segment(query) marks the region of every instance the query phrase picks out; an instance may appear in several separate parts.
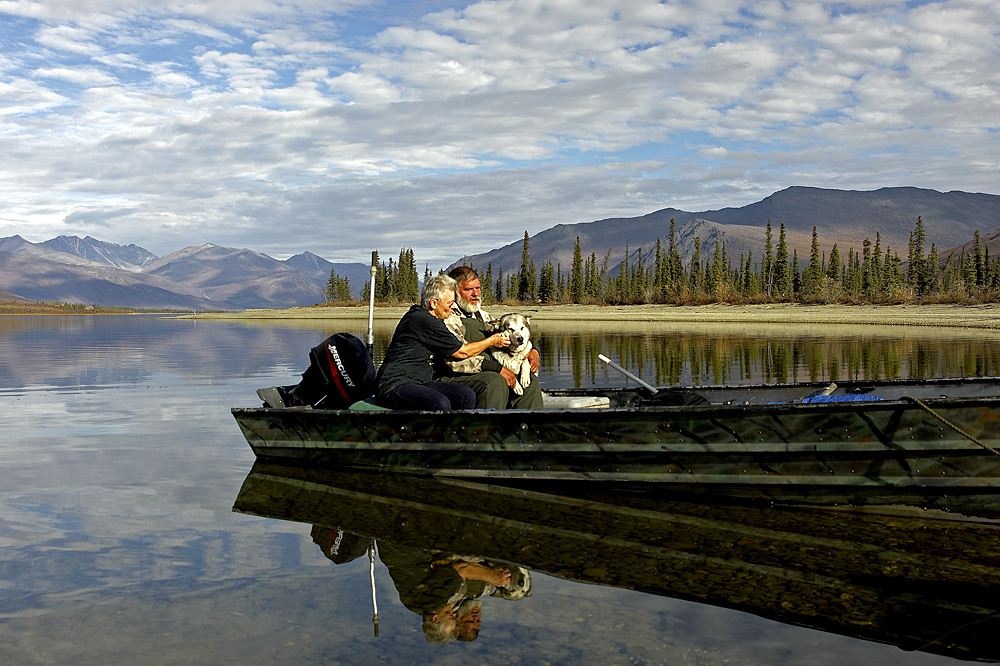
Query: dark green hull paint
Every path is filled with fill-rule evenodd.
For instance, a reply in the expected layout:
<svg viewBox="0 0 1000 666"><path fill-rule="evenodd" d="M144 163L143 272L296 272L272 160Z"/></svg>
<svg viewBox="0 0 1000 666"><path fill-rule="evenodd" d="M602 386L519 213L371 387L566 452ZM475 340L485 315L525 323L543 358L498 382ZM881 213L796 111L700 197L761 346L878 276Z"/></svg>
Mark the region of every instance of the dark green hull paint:
<svg viewBox="0 0 1000 666"><path fill-rule="evenodd" d="M636 391L604 391L618 407L600 410L476 411L467 412L339 411L288 409L233 409L233 414L258 458L307 460L332 466L463 477L636 481L721 487L923 488L930 491L963 488L1000 489L1000 456L983 448L909 400L808 404L714 404L702 407L634 407ZM950 382L951 392L974 396L992 390L991 397L941 397L942 386L925 382L915 384L887 383L886 394L917 395L939 416L990 447L1000 450L1000 384L995 380L967 380L960 386ZM697 390L714 401L729 396L732 402L748 402L740 396L753 395L752 388ZM810 386L785 387L802 395ZM765 387L775 397L780 387Z"/></svg>
<svg viewBox="0 0 1000 666"><path fill-rule="evenodd" d="M730 608L786 623L966 660L1000 661L1000 585L1000 522L906 509L883 513L719 502L669 493L663 485L642 484L627 490L605 483L521 482L515 487L451 479L422 478L273 464L258 460L243 484L233 509L240 512L336 529L401 546L480 557L571 580L622 588Z"/></svg>

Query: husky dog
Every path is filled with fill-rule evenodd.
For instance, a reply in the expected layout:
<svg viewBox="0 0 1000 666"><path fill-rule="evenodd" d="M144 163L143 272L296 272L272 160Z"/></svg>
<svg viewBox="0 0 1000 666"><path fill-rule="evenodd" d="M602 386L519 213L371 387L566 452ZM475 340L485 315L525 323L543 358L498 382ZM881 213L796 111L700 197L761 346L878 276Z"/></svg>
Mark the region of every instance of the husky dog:
<svg viewBox="0 0 1000 666"><path fill-rule="evenodd" d="M491 333L507 332L511 341L509 347L499 348L490 348L489 352L493 358L516 375L517 381L513 388L516 394L522 395L525 387L529 385L531 380L530 371L530 364L526 357L532 348L530 337L529 318L517 313L511 313L503 316L491 323Z"/></svg>
<svg viewBox="0 0 1000 666"><path fill-rule="evenodd" d="M504 585L496 587L490 595L508 600L516 601L531 595L531 577L529 571L519 566L511 566L511 578L510 582Z"/></svg>

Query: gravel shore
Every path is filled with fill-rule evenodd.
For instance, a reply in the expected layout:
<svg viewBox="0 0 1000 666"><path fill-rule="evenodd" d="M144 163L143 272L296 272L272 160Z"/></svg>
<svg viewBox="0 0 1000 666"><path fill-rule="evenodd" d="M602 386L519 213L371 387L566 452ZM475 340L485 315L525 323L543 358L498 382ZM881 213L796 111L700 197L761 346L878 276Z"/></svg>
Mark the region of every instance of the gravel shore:
<svg viewBox="0 0 1000 666"><path fill-rule="evenodd" d="M791 324L910 326L983 329L1000 330L1000 305L911 305L877 306L773 304L761 305L733 305L715 304L699 306L636 305L632 306L591 306L585 305L519 306L496 305L486 308L494 314L514 310L530 314L534 322L653 322ZM237 313L217 313L190 315L199 319L253 320L345 320L368 319L367 307L349 307L317 306L276 310L249 310ZM398 320L406 310L406 306L376 307L374 317L378 320Z"/></svg>

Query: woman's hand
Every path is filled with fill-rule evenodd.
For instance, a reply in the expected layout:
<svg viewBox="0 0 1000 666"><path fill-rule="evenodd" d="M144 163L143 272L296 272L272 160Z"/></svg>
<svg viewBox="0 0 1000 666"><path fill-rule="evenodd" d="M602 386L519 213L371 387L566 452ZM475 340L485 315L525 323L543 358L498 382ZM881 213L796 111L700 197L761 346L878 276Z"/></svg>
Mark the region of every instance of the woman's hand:
<svg viewBox="0 0 1000 666"><path fill-rule="evenodd" d="M503 566L489 567L477 563L461 562L456 562L451 565L459 574L463 579L483 581L499 587L510 583L511 577L511 573L509 569Z"/></svg>
<svg viewBox="0 0 1000 666"><path fill-rule="evenodd" d="M497 587L509 584L511 580L511 573L506 567L497 566L492 569L490 579L488 582Z"/></svg>
<svg viewBox="0 0 1000 666"><path fill-rule="evenodd" d="M504 332L500 332L493 335L489 338L490 342L490 346L500 348L510 346L510 338L508 333Z"/></svg>
<svg viewBox="0 0 1000 666"><path fill-rule="evenodd" d="M460 360L475 356L489 347L504 347L510 345L510 339L508 333L497 333L478 342L463 344L461 348L452 354L452 358Z"/></svg>

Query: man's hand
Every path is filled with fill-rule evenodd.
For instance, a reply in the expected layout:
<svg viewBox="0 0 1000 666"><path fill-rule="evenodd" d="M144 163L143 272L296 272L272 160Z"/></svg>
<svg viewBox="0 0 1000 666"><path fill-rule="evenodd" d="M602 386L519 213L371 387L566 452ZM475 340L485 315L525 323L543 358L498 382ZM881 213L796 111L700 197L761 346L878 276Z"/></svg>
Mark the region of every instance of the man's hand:
<svg viewBox="0 0 1000 666"><path fill-rule="evenodd" d="M504 378L507 384L510 388L514 388L517 382L517 377L512 371L505 367L502 367L500 371L501 376Z"/></svg>
<svg viewBox="0 0 1000 666"><path fill-rule="evenodd" d="M528 353L526 357L529 362L530 368L531 373L537 374L539 370L540 366L540 355L537 349L532 348Z"/></svg>

